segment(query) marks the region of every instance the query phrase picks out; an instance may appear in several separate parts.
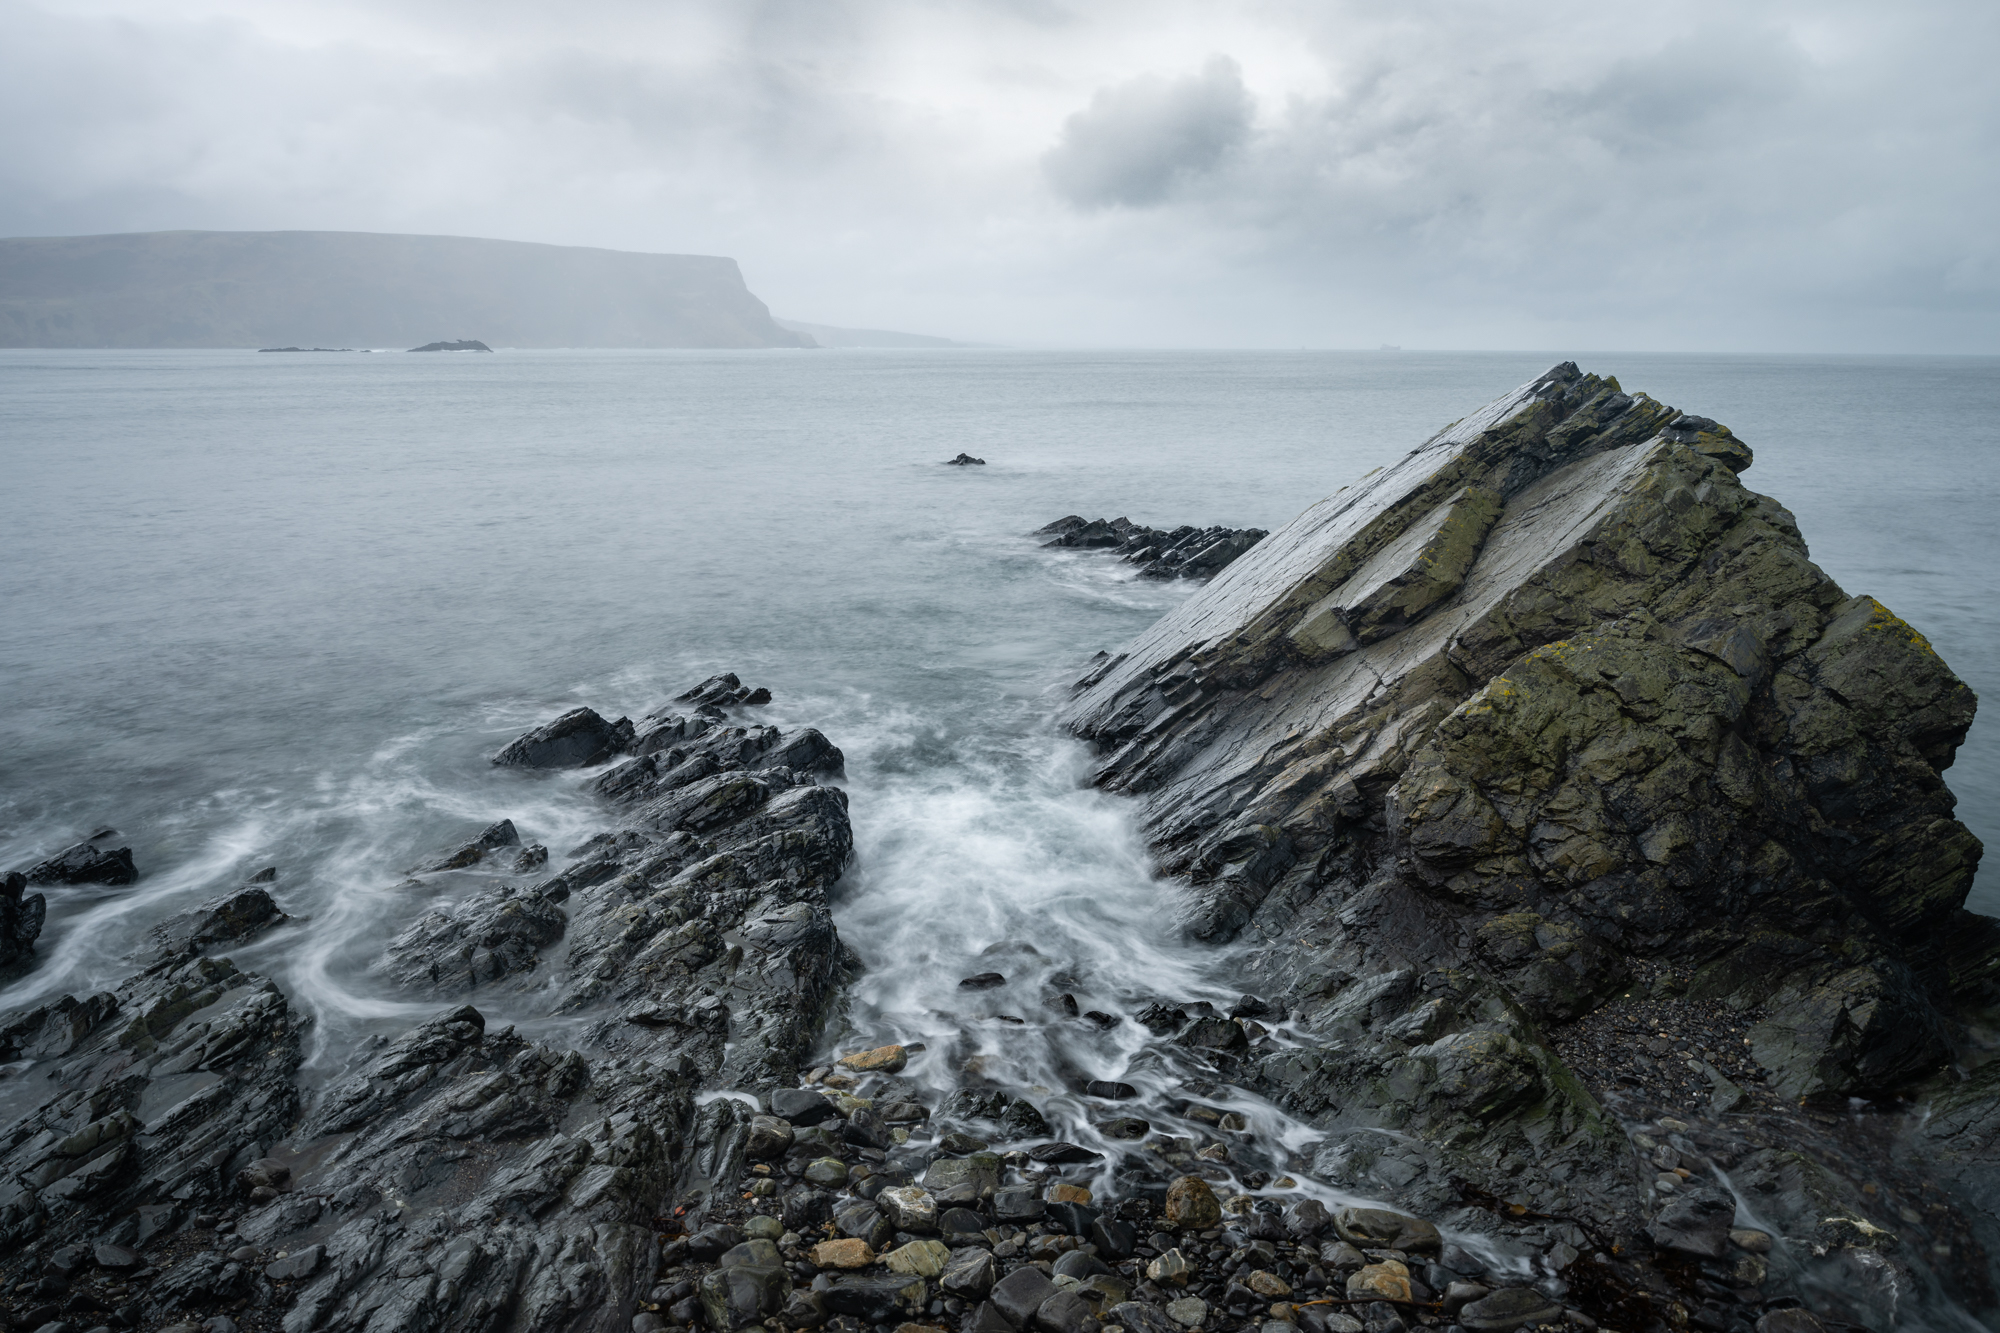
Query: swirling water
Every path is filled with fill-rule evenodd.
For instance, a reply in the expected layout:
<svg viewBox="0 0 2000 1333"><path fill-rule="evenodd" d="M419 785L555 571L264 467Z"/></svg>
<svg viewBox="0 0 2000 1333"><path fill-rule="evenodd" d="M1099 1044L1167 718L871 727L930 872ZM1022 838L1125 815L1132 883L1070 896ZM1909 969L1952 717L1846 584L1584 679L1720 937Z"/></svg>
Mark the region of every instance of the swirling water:
<svg viewBox="0 0 2000 1333"><path fill-rule="evenodd" d="M0 1008L116 983L146 927L276 864L278 900L297 920L234 956L277 980L315 1019L311 1073L336 1072L360 1038L434 1013L439 1002L393 990L375 971L385 941L455 887L404 872L503 816L559 853L606 823L576 775L494 770L486 758L519 731L578 703L636 716L716 669L774 689L767 721L817 725L846 750L859 853L834 910L843 937L868 965L850 1003L851 1040L924 1040L911 1076L944 1088L966 1059L1049 1095L1068 1133L1111 1151L1060 1093L1076 1072L1135 1083L1152 1103L1184 1079L1129 1017L1111 1030L1049 1020L1035 983L1056 977L1083 1007L1126 1016L1149 994L1233 1001L1229 954L1183 945L1125 803L1084 788L1085 757L1048 719L1083 660L1137 633L1187 589L1133 580L1100 556L1041 551L1023 534L1064 513L1271 527L1558 359L1546 354L874 352L534 352L446 356L0 351L0 531L0 866L17 867L106 824L133 847L144 877L133 889L54 889L38 966L0 991ZM1871 591L1920 628L1982 694L1999 682L2000 360L1599 355L1581 364L1734 427L1759 454L1748 480L1794 509L1819 561L1852 592ZM1950 777L1975 832L2000 831L2000 728L1979 722ZM533 992L473 998L498 1019L543 1025ZM1235 1094L1272 1143L1297 1149L1298 1128ZM1010 975L1005 989L967 992L958 980L991 969ZM983 469L939 466L961 449L991 460ZM1973 905L2000 909L1991 871Z"/></svg>

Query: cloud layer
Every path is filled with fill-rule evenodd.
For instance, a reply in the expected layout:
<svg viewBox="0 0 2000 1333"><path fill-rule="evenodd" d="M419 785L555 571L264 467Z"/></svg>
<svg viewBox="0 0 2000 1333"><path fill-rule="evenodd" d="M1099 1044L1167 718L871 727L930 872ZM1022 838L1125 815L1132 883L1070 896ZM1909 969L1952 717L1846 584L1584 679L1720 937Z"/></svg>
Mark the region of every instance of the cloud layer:
<svg viewBox="0 0 2000 1333"><path fill-rule="evenodd" d="M2000 40L2000 8L1971 2L1583 4L1181 2L1177 0L764 0L404 7L366 0L43 0L0 0L0 234L287 227L441 232L734 256L775 310L800 318L1029 343L2000 351L1999 86L1984 65Z"/></svg>

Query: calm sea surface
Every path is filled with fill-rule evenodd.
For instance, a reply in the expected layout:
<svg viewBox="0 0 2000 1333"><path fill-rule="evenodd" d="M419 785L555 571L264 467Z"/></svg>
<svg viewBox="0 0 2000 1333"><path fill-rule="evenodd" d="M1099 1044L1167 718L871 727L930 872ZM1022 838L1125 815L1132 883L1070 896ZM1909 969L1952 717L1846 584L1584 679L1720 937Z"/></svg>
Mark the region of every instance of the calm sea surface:
<svg viewBox="0 0 2000 1333"><path fill-rule="evenodd" d="M435 1010L393 992L372 972L384 941L455 887L407 882L404 871L504 815L559 854L604 823L576 777L493 770L486 758L515 733L578 703L636 715L718 669L773 689L772 722L817 725L846 750L860 856L835 911L845 938L873 965L856 998L856 1025L913 1038L937 1017L933 1003L984 943L1025 932L1114 992L1228 990L1218 963L1165 936L1161 897L1122 804L1080 788L1078 749L1050 731L1055 687L1158 616L1182 591L1124 580L1107 561L1040 551L1022 534L1062 514L1270 527L1561 358L1510 354L875 352L545 352L434 356L0 351L0 867L20 867L102 825L133 847L144 877L132 890L54 889L40 967L0 994L0 1006L114 982L144 928L273 864L293 926L235 957L272 975L318 1017L315 1069L337 1066L358 1034ZM1871 592L1921 629L1984 698L2000 698L2000 360L1598 355L1580 364L1733 427L1758 453L1747 480L1796 512L1817 560L1851 592ZM1986 716L1949 773L1964 819L1990 843L2000 830L2000 717ZM2000 912L1999 868L1975 889L1974 906ZM961 449L990 460L984 469L938 466Z"/></svg>

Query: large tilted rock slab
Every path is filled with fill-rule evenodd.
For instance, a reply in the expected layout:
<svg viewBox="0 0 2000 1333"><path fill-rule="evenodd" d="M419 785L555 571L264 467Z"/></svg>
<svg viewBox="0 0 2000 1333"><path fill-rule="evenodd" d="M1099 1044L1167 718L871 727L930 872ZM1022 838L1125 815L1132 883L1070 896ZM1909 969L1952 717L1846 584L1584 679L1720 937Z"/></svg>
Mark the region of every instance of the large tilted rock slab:
<svg viewBox="0 0 2000 1333"><path fill-rule="evenodd" d="M1982 966L1938 951L1971 920L1961 907L1980 854L1941 778L1972 718L1975 699L1919 634L1870 597L1851 597L1813 564L1791 513L1738 481L1752 455L1729 431L1565 364L1453 425L1403 459L1310 508L1080 682L1065 720L1102 750L1097 782L1138 796L1163 868L1192 882L1187 925L1197 936L1254 940L1253 964L1324 1045L1268 1056L1258 1074L1286 1103L1329 1124L1396 1124L1468 1177L1559 1199L1561 1179L1603 1158L1611 1137L1595 1105L1542 1044L1539 1027L1583 1013L1627 979L1629 959L1665 960L1694 973L1693 992L1762 1014L1751 1043L1779 1091L1792 1096L1894 1089L1935 1070L1947 1055L1951 977ZM1380 1152L1334 1139L1325 1168ZM1632 1185L1612 1171L1590 1185L1616 1194Z"/></svg>

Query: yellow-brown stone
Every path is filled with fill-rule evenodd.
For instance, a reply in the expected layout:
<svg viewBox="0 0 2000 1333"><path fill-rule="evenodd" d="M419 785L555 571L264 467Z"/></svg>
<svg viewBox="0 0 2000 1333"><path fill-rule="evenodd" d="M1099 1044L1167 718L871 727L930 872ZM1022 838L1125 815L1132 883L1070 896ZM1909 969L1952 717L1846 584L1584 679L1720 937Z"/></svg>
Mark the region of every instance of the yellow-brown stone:
<svg viewBox="0 0 2000 1333"><path fill-rule="evenodd" d="M810 1260L816 1267L825 1268L855 1269L865 1267L875 1262L875 1254L871 1246L864 1240L852 1238L824 1241L814 1246L810 1252Z"/></svg>
<svg viewBox="0 0 2000 1333"><path fill-rule="evenodd" d="M1368 1297L1395 1302L1410 1303L1413 1298L1407 1266L1398 1261L1388 1260L1365 1266L1349 1277L1347 1284L1347 1294L1351 1297Z"/></svg>
<svg viewBox="0 0 2000 1333"><path fill-rule="evenodd" d="M843 1067L856 1072L893 1074L904 1070L908 1058L906 1048L898 1043L843 1056L836 1062Z"/></svg>

